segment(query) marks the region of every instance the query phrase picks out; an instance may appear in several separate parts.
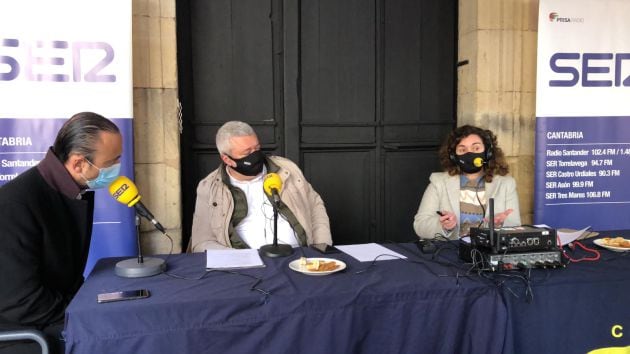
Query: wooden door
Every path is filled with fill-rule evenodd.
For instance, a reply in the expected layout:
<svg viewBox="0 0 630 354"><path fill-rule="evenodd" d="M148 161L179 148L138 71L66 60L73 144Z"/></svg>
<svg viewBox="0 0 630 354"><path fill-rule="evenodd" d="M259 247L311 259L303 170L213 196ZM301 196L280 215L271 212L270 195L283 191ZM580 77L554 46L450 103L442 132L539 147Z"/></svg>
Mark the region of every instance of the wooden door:
<svg viewBox="0 0 630 354"><path fill-rule="evenodd" d="M303 168L305 175L326 202L335 244L409 240L413 238L412 220L431 172L438 170L436 149L455 123L455 78L457 1L407 0L390 1L376 0L230 0L178 1L178 52L181 102L183 106L182 169L184 215L183 228L184 243L189 237L197 183L218 166L219 161L214 144L214 135L221 124L234 119L249 122L258 133L265 152L287 156Z"/></svg>

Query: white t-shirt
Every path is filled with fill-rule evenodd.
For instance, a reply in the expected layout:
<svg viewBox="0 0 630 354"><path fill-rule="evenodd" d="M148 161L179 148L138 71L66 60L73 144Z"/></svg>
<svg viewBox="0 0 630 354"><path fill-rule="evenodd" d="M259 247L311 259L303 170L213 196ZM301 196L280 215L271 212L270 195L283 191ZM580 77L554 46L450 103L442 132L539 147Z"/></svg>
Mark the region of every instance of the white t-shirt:
<svg viewBox="0 0 630 354"><path fill-rule="evenodd" d="M235 227L235 231L248 246L253 249L258 249L262 246L273 243L273 228L274 224L273 207L271 203L264 192L263 185L263 180L266 173L266 167L260 174L250 181L241 181L237 180L231 176L228 168L228 174L232 185L239 188L243 191L247 198L248 210L247 216ZM292 228L287 220L279 213L278 216L278 244L288 244L294 247L298 246L297 238Z"/></svg>

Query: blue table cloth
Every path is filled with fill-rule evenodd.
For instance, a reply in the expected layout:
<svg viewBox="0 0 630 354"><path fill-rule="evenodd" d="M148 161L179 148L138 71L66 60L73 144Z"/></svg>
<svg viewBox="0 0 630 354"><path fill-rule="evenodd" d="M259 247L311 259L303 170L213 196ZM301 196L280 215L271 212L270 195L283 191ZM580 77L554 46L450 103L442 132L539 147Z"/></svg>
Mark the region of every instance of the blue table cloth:
<svg viewBox="0 0 630 354"><path fill-rule="evenodd" d="M486 279L462 276L461 268L431 262L412 244L385 246L408 257L410 261L400 260L379 261L370 266L342 253L329 256L345 261L348 267L343 271L324 276L310 276L290 270L287 264L301 256L300 251L287 258L274 259L264 258L265 268L238 270L241 275L212 271L199 280L178 279L163 274L147 278L131 279L116 277L113 266L121 259L104 259L99 262L67 309L65 333L67 353L400 353L502 353L508 345L508 312L502 290ZM182 254L168 257L168 272L173 275L194 278L205 275L205 254ZM97 293L148 288L152 295L146 299L97 304ZM255 287L261 291L250 290L255 281L252 277L263 279ZM310 257L322 256L304 248L303 253Z"/></svg>
<svg viewBox="0 0 630 354"><path fill-rule="evenodd" d="M630 352L630 258L630 252L618 253L597 247L590 241L584 241L585 245L599 251L602 257L595 262L570 263L565 269L533 270L531 276L531 299L525 295L526 287L525 282L512 280L504 286L504 298L508 312L508 325L505 352L518 354L539 353L587 353L595 349L611 347L627 347L626 353ZM583 252L572 255L576 259L593 255Z"/></svg>

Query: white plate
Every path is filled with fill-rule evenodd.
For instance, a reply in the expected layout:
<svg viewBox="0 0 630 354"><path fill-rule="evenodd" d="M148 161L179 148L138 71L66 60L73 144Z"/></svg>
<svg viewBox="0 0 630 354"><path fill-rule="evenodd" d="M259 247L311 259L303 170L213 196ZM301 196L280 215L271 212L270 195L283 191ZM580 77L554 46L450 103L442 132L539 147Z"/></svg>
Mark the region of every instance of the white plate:
<svg viewBox="0 0 630 354"><path fill-rule="evenodd" d="M315 260L323 261L327 262L334 261L339 267L333 270L329 271L313 271L307 270L304 266L304 268L300 267L300 260L299 258L289 263L289 268L297 272L303 273L303 274L319 276L326 275L341 271L346 268L346 264L342 261L330 258L307 258L307 262Z"/></svg>
<svg viewBox="0 0 630 354"><path fill-rule="evenodd" d="M593 241L595 244L601 247L608 249L612 251L619 252L623 252L630 251L630 248L618 247L606 245L603 240L604 239L597 239Z"/></svg>

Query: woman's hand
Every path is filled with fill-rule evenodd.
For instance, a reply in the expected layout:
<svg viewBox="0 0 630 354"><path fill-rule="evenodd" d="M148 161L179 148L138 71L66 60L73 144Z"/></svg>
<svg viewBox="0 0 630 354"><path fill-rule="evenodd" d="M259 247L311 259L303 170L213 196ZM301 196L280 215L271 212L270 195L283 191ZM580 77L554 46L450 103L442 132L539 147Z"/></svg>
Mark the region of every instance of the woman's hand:
<svg viewBox="0 0 630 354"><path fill-rule="evenodd" d="M507 218L513 211L513 209L508 209L503 212L498 214L495 214L494 221L495 227L501 227Z"/></svg>
<svg viewBox="0 0 630 354"><path fill-rule="evenodd" d="M442 215L438 217L441 225L444 230L449 231L453 230L457 225L457 219L456 215L452 212L446 211L441 211Z"/></svg>

